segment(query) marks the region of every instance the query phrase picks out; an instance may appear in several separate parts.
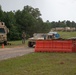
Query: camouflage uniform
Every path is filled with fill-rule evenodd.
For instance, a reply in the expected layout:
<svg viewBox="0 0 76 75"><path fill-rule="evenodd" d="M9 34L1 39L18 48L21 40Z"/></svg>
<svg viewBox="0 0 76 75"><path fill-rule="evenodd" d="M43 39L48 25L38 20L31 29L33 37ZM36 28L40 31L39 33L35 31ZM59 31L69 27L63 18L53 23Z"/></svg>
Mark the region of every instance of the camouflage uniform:
<svg viewBox="0 0 76 75"><path fill-rule="evenodd" d="M25 41L26 35L24 31L22 34L22 44L25 44Z"/></svg>

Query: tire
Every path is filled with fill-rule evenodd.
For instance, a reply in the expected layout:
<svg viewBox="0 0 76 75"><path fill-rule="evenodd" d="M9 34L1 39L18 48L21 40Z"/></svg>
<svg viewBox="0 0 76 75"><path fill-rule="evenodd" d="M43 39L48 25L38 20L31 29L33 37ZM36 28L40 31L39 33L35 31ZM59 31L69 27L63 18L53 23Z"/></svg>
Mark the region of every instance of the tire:
<svg viewBox="0 0 76 75"><path fill-rule="evenodd" d="M4 45L7 45L7 41L4 41Z"/></svg>
<svg viewBox="0 0 76 75"><path fill-rule="evenodd" d="M33 47L32 41L31 43L29 40L28 45L28 47Z"/></svg>

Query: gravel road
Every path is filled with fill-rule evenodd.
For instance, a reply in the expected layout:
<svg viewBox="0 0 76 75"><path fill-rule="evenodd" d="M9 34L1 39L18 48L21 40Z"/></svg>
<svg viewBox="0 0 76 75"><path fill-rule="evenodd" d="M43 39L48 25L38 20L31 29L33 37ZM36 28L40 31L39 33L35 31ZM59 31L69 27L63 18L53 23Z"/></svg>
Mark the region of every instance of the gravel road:
<svg viewBox="0 0 76 75"><path fill-rule="evenodd" d="M34 52L34 48L22 47L16 47L14 48L6 48L0 49L0 60L4 60L10 58L14 58L15 57L24 55L29 53Z"/></svg>

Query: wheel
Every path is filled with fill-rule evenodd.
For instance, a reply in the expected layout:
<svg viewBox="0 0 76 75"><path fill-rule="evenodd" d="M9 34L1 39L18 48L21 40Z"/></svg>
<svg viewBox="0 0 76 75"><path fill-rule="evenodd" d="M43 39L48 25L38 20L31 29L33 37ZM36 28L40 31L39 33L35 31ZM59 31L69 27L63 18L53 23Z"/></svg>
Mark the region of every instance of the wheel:
<svg viewBox="0 0 76 75"><path fill-rule="evenodd" d="M7 41L4 41L4 45L7 45Z"/></svg>
<svg viewBox="0 0 76 75"><path fill-rule="evenodd" d="M28 47L33 47L32 41L31 43L29 40L28 45Z"/></svg>

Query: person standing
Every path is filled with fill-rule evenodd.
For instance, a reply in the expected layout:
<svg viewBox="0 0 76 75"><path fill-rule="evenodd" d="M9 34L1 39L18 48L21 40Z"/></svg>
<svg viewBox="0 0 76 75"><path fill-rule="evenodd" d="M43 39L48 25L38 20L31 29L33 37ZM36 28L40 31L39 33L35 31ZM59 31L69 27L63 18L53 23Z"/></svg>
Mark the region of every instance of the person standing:
<svg viewBox="0 0 76 75"><path fill-rule="evenodd" d="M22 44L25 44L26 35L24 31L22 34Z"/></svg>

